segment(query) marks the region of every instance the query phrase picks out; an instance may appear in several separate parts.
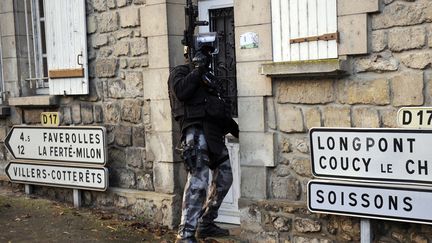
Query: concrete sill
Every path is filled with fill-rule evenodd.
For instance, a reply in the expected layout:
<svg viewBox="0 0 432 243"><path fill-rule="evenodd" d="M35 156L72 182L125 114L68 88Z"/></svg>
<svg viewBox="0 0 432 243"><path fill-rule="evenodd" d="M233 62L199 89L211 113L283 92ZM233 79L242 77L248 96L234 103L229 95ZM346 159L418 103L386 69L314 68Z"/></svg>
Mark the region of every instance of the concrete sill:
<svg viewBox="0 0 432 243"><path fill-rule="evenodd" d="M347 60L335 59L323 59L319 60L301 61L281 62L277 62L265 63L261 65L260 70L260 74L273 77L293 78L306 77L324 78L329 77L342 77L348 75L350 67Z"/></svg>
<svg viewBox="0 0 432 243"><path fill-rule="evenodd" d="M40 95L42 96L37 96L19 97L9 98L8 101L10 106L25 107L45 107L58 106L59 104L58 97L56 96Z"/></svg>

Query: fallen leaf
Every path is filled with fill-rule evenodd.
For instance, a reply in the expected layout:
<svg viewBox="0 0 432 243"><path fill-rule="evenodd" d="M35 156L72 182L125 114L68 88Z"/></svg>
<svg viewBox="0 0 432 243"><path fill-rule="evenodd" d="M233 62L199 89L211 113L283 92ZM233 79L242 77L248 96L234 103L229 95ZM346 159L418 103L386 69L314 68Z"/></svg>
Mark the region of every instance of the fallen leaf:
<svg viewBox="0 0 432 243"><path fill-rule="evenodd" d="M106 225L106 227L115 231L117 231L117 229L108 225L107 227Z"/></svg>

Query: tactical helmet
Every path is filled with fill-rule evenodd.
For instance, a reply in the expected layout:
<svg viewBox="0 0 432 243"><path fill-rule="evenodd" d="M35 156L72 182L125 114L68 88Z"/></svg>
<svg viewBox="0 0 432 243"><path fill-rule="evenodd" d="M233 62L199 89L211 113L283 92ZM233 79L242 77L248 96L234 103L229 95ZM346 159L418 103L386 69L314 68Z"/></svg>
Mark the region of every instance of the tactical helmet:
<svg viewBox="0 0 432 243"><path fill-rule="evenodd" d="M215 55L218 54L219 50L219 43L216 32L210 32L206 33L199 33L195 38L195 49L198 50L208 51L211 55Z"/></svg>

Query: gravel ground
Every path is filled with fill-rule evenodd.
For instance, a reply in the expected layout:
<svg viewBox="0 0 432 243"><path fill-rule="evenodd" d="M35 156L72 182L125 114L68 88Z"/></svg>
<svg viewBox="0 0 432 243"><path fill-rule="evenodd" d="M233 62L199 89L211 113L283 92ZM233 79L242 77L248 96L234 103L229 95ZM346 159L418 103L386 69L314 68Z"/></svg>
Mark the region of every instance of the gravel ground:
<svg viewBox="0 0 432 243"><path fill-rule="evenodd" d="M173 242L175 238L175 232L164 227L158 227L133 220L128 219L128 216L115 214L109 212L85 208L76 209L69 205L34 197L29 197L20 192L12 192L11 190L0 187L0 242L113 242Z"/></svg>
<svg viewBox="0 0 432 243"><path fill-rule="evenodd" d="M88 208L74 209L72 205L56 202L33 196L29 196L20 191L0 185L0 242L12 243L17 242L105 242L155 242L170 243L175 241L175 231L171 230L166 227L157 226L145 223L133 217L119 214L115 212L111 212ZM200 243L233 243L240 242L237 236L220 239L211 239L201 240ZM234 231L239 232L238 226Z"/></svg>

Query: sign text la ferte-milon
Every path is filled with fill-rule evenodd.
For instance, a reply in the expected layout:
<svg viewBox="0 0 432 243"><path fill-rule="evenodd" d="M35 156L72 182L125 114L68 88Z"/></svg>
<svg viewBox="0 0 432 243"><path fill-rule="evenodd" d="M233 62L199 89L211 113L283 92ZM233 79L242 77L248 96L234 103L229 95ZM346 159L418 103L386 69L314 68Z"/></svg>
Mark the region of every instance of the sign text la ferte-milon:
<svg viewBox="0 0 432 243"><path fill-rule="evenodd" d="M432 213L425 213L429 207L426 202L432 200L432 187L428 186L432 183L432 151L431 147L432 135L432 130L378 129L336 128L313 128L310 132L312 171L315 177L339 179L345 182L335 181L311 180L308 186L308 206L311 211L340 214L354 216L389 219L394 220L427 223L432 223ZM366 181L375 183L368 183L348 182L351 181ZM407 187L407 183L412 185ZM413 185L422 184L423 186Z"/></svg>
<svg viewBox="0 0 432 243"><path fill-rule="evenodd" d="M87 127L50 127L28 126L14 126L5 139L6 146L16 160L10 162L6 168L6 173L12 182L55 186L62 187L95 190L106 190L108 186L108 170L103 167L107 159L105 132L105 128L93 126Z"/></svg>

